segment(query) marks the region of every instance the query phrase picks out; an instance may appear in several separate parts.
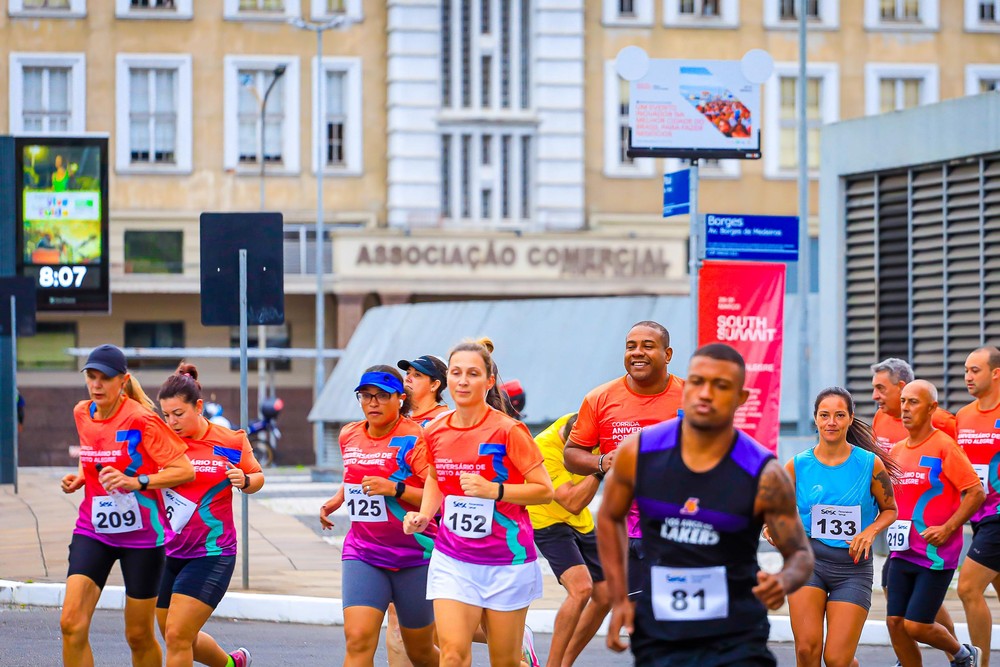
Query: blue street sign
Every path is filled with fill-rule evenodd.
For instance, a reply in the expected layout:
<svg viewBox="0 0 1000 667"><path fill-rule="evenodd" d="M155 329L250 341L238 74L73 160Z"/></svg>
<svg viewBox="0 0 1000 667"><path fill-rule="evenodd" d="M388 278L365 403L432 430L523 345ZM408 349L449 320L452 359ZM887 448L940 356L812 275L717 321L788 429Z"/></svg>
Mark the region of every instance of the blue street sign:
<svg viewBox="0 0 1000 667"><path fill-rule="evenodd" d="M674 173L663 174L663 217L669 217L675 215L690 213L690 173L688 168Z"/></svg>
<svg viewBox="0 0 1000 667"><path fill-rule="evenodd" d="M762 216L715 214L705 214L706 259L794 262L798 260L798 216Z"/></svg>

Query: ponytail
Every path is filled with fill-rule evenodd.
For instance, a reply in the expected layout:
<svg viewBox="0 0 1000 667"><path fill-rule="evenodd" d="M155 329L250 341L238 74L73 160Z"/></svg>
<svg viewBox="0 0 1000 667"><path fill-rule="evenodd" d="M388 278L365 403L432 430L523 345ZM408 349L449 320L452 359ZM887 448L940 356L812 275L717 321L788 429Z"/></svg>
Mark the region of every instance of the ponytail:
<svg viewBox="0 0 1000 667"><path fill-rule="evenodd" d="M125 382L124 389L125 394L130 398L138 402L151 411L155 413L155 405L151 399L144 392L137 378L133 375L129 375L129 379Z"/></svg>

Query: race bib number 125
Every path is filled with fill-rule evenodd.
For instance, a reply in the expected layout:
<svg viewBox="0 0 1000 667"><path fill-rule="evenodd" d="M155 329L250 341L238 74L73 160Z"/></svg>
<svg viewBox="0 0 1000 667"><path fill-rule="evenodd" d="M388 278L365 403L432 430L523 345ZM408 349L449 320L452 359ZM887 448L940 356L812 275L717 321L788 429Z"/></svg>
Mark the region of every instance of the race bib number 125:
<svg viewBox="0 0 1000 667"><path fill-rule="evenodd" d="M345 504L351 521L371 523L389 521L384 496L378 495L369 496L365 494L360 484L345 484Z"/></svg>

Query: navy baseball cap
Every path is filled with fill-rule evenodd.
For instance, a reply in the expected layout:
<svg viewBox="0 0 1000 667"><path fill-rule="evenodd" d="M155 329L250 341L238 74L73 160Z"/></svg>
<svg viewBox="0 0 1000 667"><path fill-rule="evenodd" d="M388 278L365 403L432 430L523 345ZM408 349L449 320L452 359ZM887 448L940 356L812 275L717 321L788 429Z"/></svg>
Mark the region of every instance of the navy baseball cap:
<svg viewBox="0 0 1000 667"><path fill-rule="evenodd" d="M99 371L109 377L113 377L127 373L127 364L125 355L118 347L108 344L104 344L93 349L89 355L82 371L90 369Z"/></svg>
<svg viewBox="0 0 1000 667"><path fill-rule="evenodd" d="M393 374L385 372L367 372L362 375L358 385L354 391L356 392L365 386L373 386L388 392L393 393L402 394L404 390L402 382Z"/></svg>
<svg viewBox="0 0 1000 667"><path fill-rule="evenodd" d="M447 385L447 379L445 375L440 372L434 363L434 358L430 355L423 355L411 361L401 360L397 363L397 367L405 371L410 369L411 367L422 374L440 381L443 385Z"/></svg>

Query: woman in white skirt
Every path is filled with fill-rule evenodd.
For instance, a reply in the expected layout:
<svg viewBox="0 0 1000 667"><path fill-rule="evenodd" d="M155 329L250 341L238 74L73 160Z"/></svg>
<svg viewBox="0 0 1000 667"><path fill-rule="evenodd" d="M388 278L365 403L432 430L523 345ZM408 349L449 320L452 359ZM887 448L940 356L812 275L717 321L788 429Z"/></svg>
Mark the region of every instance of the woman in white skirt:
<svg viewBox="0 0 1000 667"><path fill-rule="evenodd" d="M491 666L496 667L518 667L521 662L521 647L527 609L531 602L542 595L542 579L533 541L533 531L525 505L549 503L554 495L550 479L543 466L543 457L525 425L502 412L502 399L496 387L497 373L491 357L492 341L462 342L449 353L448 385L456 410L430 423L424 431L431 464L419 512L409 512L403 521L406 533L422 532L440 508L442 516L428 574L427 597L433 600L443 666L471 666L471 643L481 620L486 630Z"/></svg>

